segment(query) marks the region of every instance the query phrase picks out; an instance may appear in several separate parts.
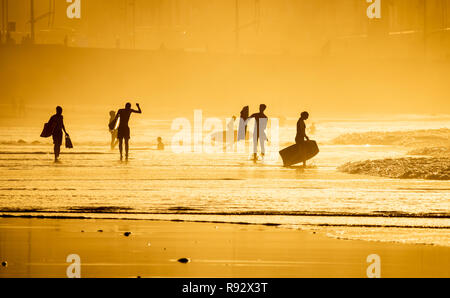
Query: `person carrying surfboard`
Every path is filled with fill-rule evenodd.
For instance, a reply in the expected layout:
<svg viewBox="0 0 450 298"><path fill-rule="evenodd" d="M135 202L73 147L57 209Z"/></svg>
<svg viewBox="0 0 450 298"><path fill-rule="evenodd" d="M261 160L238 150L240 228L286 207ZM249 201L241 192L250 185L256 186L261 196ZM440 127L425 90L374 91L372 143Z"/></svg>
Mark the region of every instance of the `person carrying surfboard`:
<svg viewBox="0 0 450 298"><path fill-rule="evenodd" d="M316 141L310 140L306 133L306 127L305 122L309 117L309 112L303 112L300 118L297 123L297 132L295 140L296 144L290 146L284 149L279 152L282 158L284 167L290 167L295 165L299 163L303 163L303 168L306 168L306 161L316 156L320 151Z"/></svg>
<svg viewBox="0 0 450 298"><path fill-rule="evenodd" d="M120 160L123 161L123 143L125 140L125 154L126 160L128 160L129 154L129 149L130 129L128 125L131 114L134 113L143 114L139 104L136 104L138 110L131 109L131 103L127 103L125 106L125 109L120 109L117 113L115 119L109 124L110 128L115 127L118 120L120 119L117 138L118 138L119 142Z"/></svg>
<svg viewBox="0 0 450 298"><path fill-rule="evenodd" d="M308 136L306 134L306 126L305 121L309 119L309 113L305 111L301 113L301 117L299 119L297 123L297 132L295 140L296 144L300 146L302 148L305 144L305 140L308 141L310 140ZM303 164L306 169L306 160L303 160Z"/></svg>
<svg viewBox="0 0 450 298"><path fill-rule="evenodd" d="M247 121L249 117L249 106L245 106L240 113L240 119L239 124L237 141L241 141L242 140L247 141L247 135L248 137L247 130Z"/></svg>
<svg viewBox="0 0 450 298"><path fill-rule="evenodd" d="M48 123L48 127L51 128L51 134L53 139L54 147L54 152L55 162L58 162L58 160L60 153L60 149L62 144L63 138L63 130L67 138L68 134L65 128L65 127L62 114L63 110L59 105L56 109L56 114L51 117Z"/></svg>

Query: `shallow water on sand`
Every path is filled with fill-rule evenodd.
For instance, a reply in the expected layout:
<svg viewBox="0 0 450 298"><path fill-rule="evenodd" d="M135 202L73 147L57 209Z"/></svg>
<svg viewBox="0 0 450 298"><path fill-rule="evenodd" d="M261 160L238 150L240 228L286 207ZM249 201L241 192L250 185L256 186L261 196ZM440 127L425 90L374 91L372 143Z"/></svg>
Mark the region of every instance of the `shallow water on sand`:
<svg viewBox="0 0 450 298"><path fill-rule="evenodd" d="M210 221L245 223L274 224L323 232L332 237L381 241L396 241L450 246L450 181L404 180L352 175L337 172L336 168L346 162L361 160L403 156L409 148L386 146L357 146L321 145L321 153L310 162L310 167L305 170L297 168L282 168L280 159L269 159L256 165L249 160L249 154L231 153L199 154L194 153L174 154L168 145L165 152L151 150L152 145L142 142L146 138L138 131L146 131L139 126L129 162L118 161L118 153L94 142L104 131L93 131L75 141L75 149L70 151L64 150L61 162L56 164L52 162L51 147L46 139L43 144L30 144L34 130L28 129L0 128L0 165L0 214L7 215L52 216L79 216L101 218L120 218ZM328 140L339 131L338 122L327 122L318 125L317 139ZM170 140L170 125L155 121L153 135L163 135ZM29 144L21 145L8 142L10 134L26 140ZM281 137L280 143L289 142L294 132L286 129ZM326 135L325 128L334 126L334 132ZM435 127L428 123L431 128L443 128L442 123L434 123ZM340 130L345 130L349 123L343 123ZM273 151L272 156L277 157L277 152Z"/></svg>

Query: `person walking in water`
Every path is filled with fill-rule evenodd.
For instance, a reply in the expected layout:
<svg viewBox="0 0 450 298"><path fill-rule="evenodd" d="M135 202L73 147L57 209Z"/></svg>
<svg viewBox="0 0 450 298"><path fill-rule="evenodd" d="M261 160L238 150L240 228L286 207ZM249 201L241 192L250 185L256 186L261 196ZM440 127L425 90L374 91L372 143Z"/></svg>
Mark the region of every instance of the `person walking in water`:
<svg viewBox="0 0 450 298"><path fill-rule="evenodd" d="M260 143L261 151L261 155L264 159L265 153L265 141L268 140L265 131L267 126L268 118L264 113L267 107L265 104L261 104L259 109L259 113L255 113L248 118L254 118L255 120L255 128L253 134L253 159L256 163L257 159L257 154L258 140Z"/></svg>
<svg viewBox="0 0 450 298"><path fill-rule="evenodd" d="M297 123L297 132L295 140L297 145L299 145L300 151L301 149L302 151L305 146L305 140L309 142L309 138L306 134L306 126L305 121L309 119L309 113L307 112L302 112L300 118ZM303 165L305 169L306 167L306 160L303 160Z"/></svg>
<svg viewBox="0 0 450 298"><path fill-rule="evenodd" d="M165 146L161 137L158 137L157 140L157 150L162 151L164 151L165 150Z"/></svg>
<svg viewBox="0 0 450 298"><path fill-rule="evenodd" d="M114 127L109 129L111 136L111 142L110 147L111 145L111 150L114 150L118 143L118 138L117 140L118 135L118 131L115 126L117 125L114 125ZM110 111L110 118L109 123L113 123L116 124L114 121L116 117L116 112L114 111Z"/></svg>
<svg viewBox="0 0 450 298"><path fill-rule="evenodd" d="M239 123L237 141L239 141L243 140L247 141L247 121L249 117L249 106L245 106L240 113L240 119Z"/></svg>
<svg viewBox="0 0 450 298"><path fill-rule="evenodd" d="M62 114L63 110L59 105L56 109L56 114L51 117L48 123L48 125L52 130L52 135L54 146L54 154L55 162L59 162L58 161L60 154L61 147L63 140L63 130L66 136L68 136L68 134L65 128L65 127Z"/></svg>
<svg viewBox="0 0 450 298"><path fill-rule="evenodd" d="M120 160L123 160L123 143L125 140L125 157L128 161L129 153L129 149L130 129L128 125L131 114L134 113L143 114L139 104L136 104L138 110L131 109L131 103L127 103L124 109L120 109L117 113L112 123L110 123L110 129L114 123L114 127L120 117L120 121L118 129L118 135L117 137L119 141Z"/></svg>

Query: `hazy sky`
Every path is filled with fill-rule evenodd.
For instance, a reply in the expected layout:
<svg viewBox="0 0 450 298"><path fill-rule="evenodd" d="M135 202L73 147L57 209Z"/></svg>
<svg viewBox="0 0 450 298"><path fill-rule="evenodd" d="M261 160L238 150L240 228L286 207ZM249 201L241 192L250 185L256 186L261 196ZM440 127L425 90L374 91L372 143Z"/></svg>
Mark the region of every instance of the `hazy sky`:
<svg viewBox="0 0 450 298"><path fill-rule="evenodd" d="M425 42L423 34L424 18L423 1L384 1L382 20L369 20L366 15L367 3L355 0L335 1L259 1L241 0L239 24L249 24L240 34L240 55L236 55L235 6L228 4L235 1L137 1L135 16L135 45L139 50L132 50L130 45L130 9L124 1L114 0L102 6L97 2L83 0L81 20L69 20L65 15L66 1L56 1L55 22L50 26L46 18L37 25L37 43L47 36L47 42L59 44L51 47L0 47L1 117L12 117L17 106L23 105L37 114L58 105L83 113L104 114L104 110L116 109L128 101L141 103L149 116L165 119L180 115L191 115L194 109L201 109L219 116L237 115L243 105L250 105L254 111L261 102L268 105L268 113L274 116L296 116L305 109L316 115L342 117L385 114L435 114L450 113L450 89L448 81L450 67L450 31L444 29L450 26L448 21L450 1L429 0L428 4L426 29L435 33L428 35ZM17 31L12 35L19 43L21 39L20 34L27 34L28 1L9 1L10 20L17 21ZM65 34L52 34L62 27L71 28L68 49L62 46ZM36 0L37 15L46 11L49 2Z"/></svg>

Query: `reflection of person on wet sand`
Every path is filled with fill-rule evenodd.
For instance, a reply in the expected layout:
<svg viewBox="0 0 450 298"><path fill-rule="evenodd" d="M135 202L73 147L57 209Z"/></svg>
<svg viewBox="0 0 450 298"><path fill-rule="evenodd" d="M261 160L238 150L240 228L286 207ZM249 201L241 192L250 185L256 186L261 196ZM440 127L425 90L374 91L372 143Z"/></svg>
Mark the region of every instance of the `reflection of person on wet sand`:
<svg viewBox="0 0 450 298"><path fill-rule="evenodd" d="M295 139L296 143L297 144L301 147L305 147L305 140L309 142L309 138L306 134L306 126L305 122L309 117L309 113L307 112L302 112L300 118L297 123L297 134ZM303 166L306 167L306 160L303 161Z"/></svg>
<svg viewBox="0 0 450 298"><path fill-rule="evenodd" d="M119 142L117 138L118 136L118 131L115 126L113 129L109 129L109 130L111 134L111 142L110 147L111 145L111 150L114 150L118 143ZM116 115L115 111L110 111L110 118L109 123L110 123L114 122Z"/></svg>
<svg viewBox="0 0 450 298"><path fill-rule="evenodd" d="M123 160L123 142L125 139L125 146L126 160L128 160L129 154L129 149L130 129L128 125L131 114L134 113L142 114L142 111L139 105L140 104L136 104L138 110L131 109L131 103L126 103L125 109L121 109L118 111L114 120L110 125L110 128L114 127L120 117L120 121L118 129L119 150L120 152L120 160Z"/></svg>
<svg viewBox="0 0 450 298"><path fill-rule="evenodd" d="M60 148L62 144L63 138L63 130L65 134L67 136L68 136L68 132L67 134L64 124L62 113L62 109L59 105L56 109L57 113L51 117L48 123L49 127L52 127L53 129L52 135L54 144L54 150L55 162L57 162L60 154Z"/></svg>

